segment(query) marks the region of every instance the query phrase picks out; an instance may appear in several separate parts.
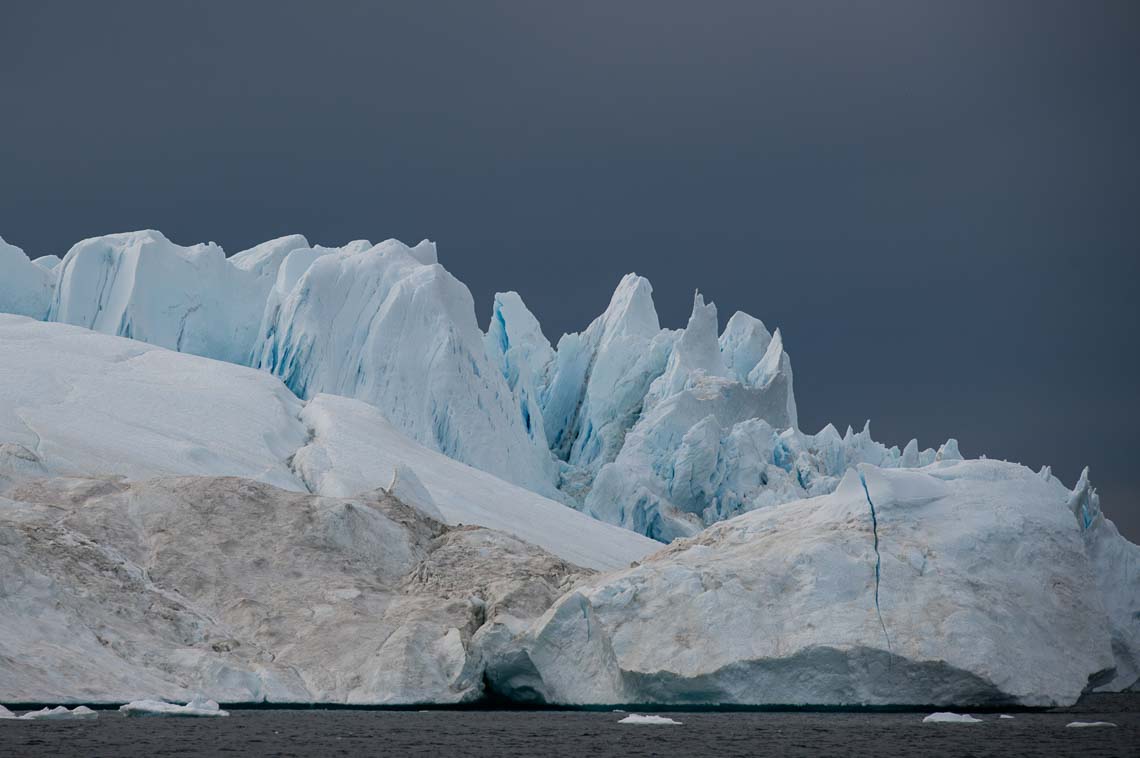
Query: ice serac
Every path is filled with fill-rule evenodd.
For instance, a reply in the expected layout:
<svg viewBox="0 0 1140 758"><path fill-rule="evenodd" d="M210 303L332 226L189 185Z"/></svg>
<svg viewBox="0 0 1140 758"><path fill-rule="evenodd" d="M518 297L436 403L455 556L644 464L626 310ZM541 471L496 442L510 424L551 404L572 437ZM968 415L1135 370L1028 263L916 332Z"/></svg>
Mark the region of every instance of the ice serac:
<svg viewBox="0 0 1140 758"><path fill-rule="evenodd" d="M669 354L664 372L649 385L640 413L614 461L601 468L584 503L586 512L665 542L694 533L704 526L742 511L800 497L787 481L793 459L779 461L783 432L798 435L791 371L779 332L769 336L761 323L742 314L735 315L719 339L716 308L696 293L691 317ZM806 493L807 485L796 476L795 483Z"/></svg>
<svg viewBox="0 0 1140 758"><path fill-rule="evenodd" d="M247 361L255 332L252 326L260 321L273 264L281 259L280 251L257 251L242 255L243 268L228 262L222 249L213 243L184 247L174 244L157 231L148 230L87 239L73 246L57 269L59 280L47 318L188 353L243 364ZM298 238L285 238L296 243Z"/></svg>
<svg viewBox="0 0 1140 758"><path fill-rule="evenodd" d="M549 380L549 375L555 355L538 322L516 292L495 294L490 324L485 339L487 354L492 362L499 366L508 387L518 400L520 413L526 432L542 442L546 437L540 402Z"/></svg>
<svg viewBox="0 0 1140 758"><path fill-rule="evenodd" d="M584 332L564 335L558 345L541 400L547 440L553 453L567 465L563 473L562 489L576 499L584 498L598 469L616 457L628 430L638 419L648 387L663 371L676 334L660 328L652 297L652 288L647 280L630 273L621 280L604 313L592 322Z"/></svg>
<svg viewBox="0 0 1140 758"><path fill-rule="evenodd" d="M12 313L39 319L45 318L50 306L55 278L50 270L38 265L27 257L21 249L0 239L0 312Z"/></svg>
<svg viewBox="0 0 1140 758"><path fill-rule="evenodd" d="M413 249L393 239L366 250L330 253L315 258L277 305L267 312L255 365L278 376L298 397L309 398L321 392L361 399L379 408L386 418L407 435L454 458L539 492L555 495L556 466L536 425L528 426L502 371L488 359L469 290L435 261L434 244L425 241Z"/></svg>
<svg viewBox="0 0 1140 758"><path fill-rule="evenodd" d="M629 569L603 576L563 596L519 642L526 659L504 669L504 695L529 666L527 697L561 703L779 704L1066 705L1111 676L1115 663L1104 603L1095 588L1096 562L1089 558L1069 507L1069 492L1020 466L994 461L942 461L920 472L861 466L849 471L833 494L758 510L713 526L691 539L681 540ZM495 668L488 679L498 687Z"/></svg>
<svg viewBox="0 0 1140 758"><path fill-rule="evenodd" d="M380 491L349 500L293 493L241 478L192 477L127 483L121 480L45 479L7 487L0 515L0 698L9 702L99 703L132 701L140 695L185 701L198 692L214 701L361 704L460 703L483 694L483 658L473 636L485 625L529 622L564 591L589 573L508 535L477 527L448 528Z"/></svg>

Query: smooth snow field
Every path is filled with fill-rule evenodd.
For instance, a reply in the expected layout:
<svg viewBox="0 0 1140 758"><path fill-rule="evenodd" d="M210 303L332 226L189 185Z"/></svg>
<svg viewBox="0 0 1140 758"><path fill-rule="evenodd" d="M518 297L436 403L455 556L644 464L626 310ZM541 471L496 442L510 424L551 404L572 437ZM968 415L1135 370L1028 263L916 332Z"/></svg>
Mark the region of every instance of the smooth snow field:
<svg viewBox="0 0 1140 758"><path fill-rule="evenodd" d="M1015 720L1000 719L998 713L974 713L982 722L968 727L922 724L923 713L813 712L663 712L655 715L683 723L664 727L633 727L619 722L620 714L607 711L516 711L236 710L223 719L133 719L105 710L96 721L46 722L0 721L0 755L52 754L137 756L162 755L215 755L224 751L249 756L367 755L494 756L649 756L654 755L779 756L854 755L881 757L958 755L1016 757L1046 755L1129 756L1140 742L1140 695L1096 696L1080 706L1060 712L1020 712ZM1116 728L1066 729L1073 720L1115 722Z"/></svg>

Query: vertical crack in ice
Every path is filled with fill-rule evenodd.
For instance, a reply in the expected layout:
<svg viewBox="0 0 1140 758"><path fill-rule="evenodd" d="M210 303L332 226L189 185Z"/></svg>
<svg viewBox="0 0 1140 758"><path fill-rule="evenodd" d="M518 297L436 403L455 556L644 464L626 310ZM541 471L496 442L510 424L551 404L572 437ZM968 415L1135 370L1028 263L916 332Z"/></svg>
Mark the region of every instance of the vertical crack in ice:
<svg viewBox="0 0 1140 758"><path fill-rule="evenodd" d="M306 427L306 440L284 461L289 471L310 494L319 494L317 482L312 481L303 467L299 466L296 460L298 454L315 443L317 436L316 428L305 421L302 415L303 411L295 417Z"/></svg>
<svg viewBox="0 0 1140 758"><path fill-rule="evenodd" d="M175 351L182 352L187 322L191 315L198 311L200 307L200 303L191 307L182 314L176 341Z"/></svg>
<svg viewBox="0 0 1140 758"><path fill-rule="evenodd" d="M865 476L860 470L859 477L870 511L873 535L873 545L876 557L875 570L875 595L874 595L876 610L887 644L888 652L892 652L891 642L881 611L879 595L881 570L881 559L877 529L877 518L874 504L870 496Z"/></svg>
<svg viewBox="0 0 1140 758"><path fill-rule="evenodd" d="M591 639L592 636L588 602L585 597L579 595L579 599L580 609L586 624L587 642Z"/></svg>

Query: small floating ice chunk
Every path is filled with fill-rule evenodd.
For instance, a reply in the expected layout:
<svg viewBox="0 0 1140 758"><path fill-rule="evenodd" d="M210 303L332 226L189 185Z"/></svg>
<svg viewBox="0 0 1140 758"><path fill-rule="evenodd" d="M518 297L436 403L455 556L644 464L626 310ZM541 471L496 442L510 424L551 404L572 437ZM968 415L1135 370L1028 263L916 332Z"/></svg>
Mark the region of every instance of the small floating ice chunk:
<svg viewBox="0 0 1140 758"><path fill-rule="evenodd" d="M938 712L928 715L923 719L923 723L981 723L982 720L966 714L959 714L951 712Z"/></svg>
<svg viewBox="0 0 1140 758"><path fill-rule="evenodd" d="M82 705L70 710L64 706L58 706L54 708L44 708L40 710L26 713L18 718L22 720L51 720L74 719L95 719L99 717L96 711Z"/></svg>
<svg viewBox="0 0 1140 758"><path fill-rule="evenodd" d="M200 697L196 697L184 705L157 700L146 699L131 702L120 707L120 711L126 716L133 717L166 716L181 717L226 717L230 715L227 711L221 710L217 702Z"/></svg>
<svg viewBox="0 0 1140 758"><path fill-rule="evenodd" d="M1102 721L1090 722L1075 721L1066 724L1066 727L1075 728L1100 727L1116 727L1117 725L1111 722Z"/></svg>
<svg viewBox="0 0 1140 758"><path fill-rule="evenodd" d="M999 719L1014 719L1015 717L1011 715L1007 714L1001 714L1000 716L999 714Z"/></svg>
<svg viewBox="0 0 1140 758"><path fill-rule="evenodd" d="M683 723L667 717L652 715L631 714L621 719L617 723L630 724L639 724L654 725L658 724L667 725L680 725Z"/></svg>

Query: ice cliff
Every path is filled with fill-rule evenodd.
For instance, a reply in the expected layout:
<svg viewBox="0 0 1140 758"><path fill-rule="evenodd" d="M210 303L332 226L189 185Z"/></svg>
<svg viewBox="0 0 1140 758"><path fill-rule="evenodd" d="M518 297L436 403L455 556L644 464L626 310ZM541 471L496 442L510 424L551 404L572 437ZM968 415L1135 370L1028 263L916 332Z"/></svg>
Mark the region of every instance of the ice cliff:
<svg viewBox="0 0 1140 758"><path fill-rule="evenodd" d="M1074 495L1055 481L1008 462L943 460L918 471L890 470L862 464L848 471L832 494L758 510L713 526L690 539L681 539L632 568L593 579L565 595L517 642L524 654L492 663L488 679L515 698L574 703L953 704L1046 706L1074 701L1082 692L1115 681L1117 689L1135 682L1133 652L1135 621L1113 605L1137 609L1135 561L1140 549L1114 536L1093 537L1114 556L1107 560L1082 544L1089 535L1076 524L1069 506ZM1092 590L1116 582L1129 586L1125 592Z"/></svg>

